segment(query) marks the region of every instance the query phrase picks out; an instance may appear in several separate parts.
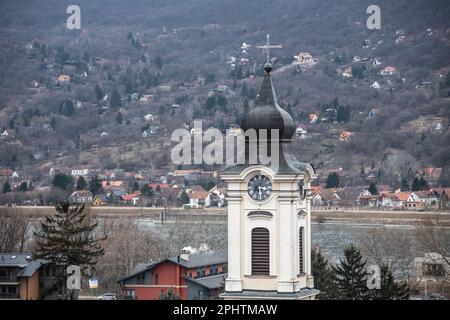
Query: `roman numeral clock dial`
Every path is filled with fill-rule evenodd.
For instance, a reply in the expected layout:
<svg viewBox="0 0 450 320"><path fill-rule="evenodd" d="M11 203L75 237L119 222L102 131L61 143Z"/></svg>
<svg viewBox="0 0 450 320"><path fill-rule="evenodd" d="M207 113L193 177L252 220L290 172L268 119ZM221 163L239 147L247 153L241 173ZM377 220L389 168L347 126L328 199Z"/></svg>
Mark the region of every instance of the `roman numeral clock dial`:
<svg viewBox="0 0 450 320"><path fill-rule="evenodd" d="M259 201L264 200L268 198L272 191L272 184L269 178L266 176L260 174L251 178L248 184L248 192L250 196L254 199Z"/></svg>

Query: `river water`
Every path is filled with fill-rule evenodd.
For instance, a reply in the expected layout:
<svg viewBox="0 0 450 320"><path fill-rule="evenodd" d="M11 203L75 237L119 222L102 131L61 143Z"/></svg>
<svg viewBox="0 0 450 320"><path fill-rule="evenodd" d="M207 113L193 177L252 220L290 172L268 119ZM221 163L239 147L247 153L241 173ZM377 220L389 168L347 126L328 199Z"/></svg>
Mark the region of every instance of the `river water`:
<svg viewBox="0 0 450 320"><path fill-rule="evenodd" d="M359 224L337 223L312 223L312 247L318 247L332 262L336 263L343 255L343 249L348 245L353 243L355 246L359 247L362 239L367 236L367 232L371 229L376 228L389 228L394 232L400 232L407 237L411 245L411 252L416 257L424 256L427 251L417 240L416 235L416 227L409 225L392 225L370 224ZM164 232L165 226L173 225L173 223L186 225L187 228L189 224L196 223L205 223L218 224L222 226L219 232L223 233L224 241L226 241L226 220L222 218L204 221L172 221L172 223L162 224L158 221L147 219L140 219L136 222L144 229L148 229L160 232ZM447 228L443 230L448 235L447 239L450 239L450 228Z"/></svg>

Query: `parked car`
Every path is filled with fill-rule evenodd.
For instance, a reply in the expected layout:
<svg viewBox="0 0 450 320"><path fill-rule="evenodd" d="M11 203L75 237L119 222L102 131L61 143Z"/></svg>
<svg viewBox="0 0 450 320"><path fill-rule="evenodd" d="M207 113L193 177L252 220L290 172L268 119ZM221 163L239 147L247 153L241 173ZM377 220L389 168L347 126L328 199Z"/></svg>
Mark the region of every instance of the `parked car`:
<svg viewBox="0 0 450 320"><path fill-rule="evenodd" d="M102 295L97 298L97 300L117 300L116 295L117 294L111 293L106 293Z"/></svg>

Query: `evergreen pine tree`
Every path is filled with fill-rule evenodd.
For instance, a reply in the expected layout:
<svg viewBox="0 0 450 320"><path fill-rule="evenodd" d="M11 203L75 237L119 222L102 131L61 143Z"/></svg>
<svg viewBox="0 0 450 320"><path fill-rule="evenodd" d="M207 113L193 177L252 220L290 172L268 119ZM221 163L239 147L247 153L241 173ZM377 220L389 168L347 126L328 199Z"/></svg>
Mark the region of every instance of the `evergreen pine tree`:
<svg viewBox="0 0 450 320"><path fill-rule="evenodd" d="M62 173L58 173L53 177L52 184L57 187L67 191L70 191L73 186L73 178L70 176Z"/></svg>
<svg viewBox="0 0 450 320"><path fill-rule="evenodd" d="M420 181L418 177L415 177L414 179L411 187L411 191L417 191L421 190L421 186Z"/></svg>
<svg viewBox="0 0 450 320"><path fill-rule="evenodd" d="M366 176L365 169L363 165L364 164L361 164L360 169L360 176L361 178L365 178Z"/></svg>
<svg viewBox="0 0 450 320"><path fill-rule="evenodd" d="M420 186L420 190L428 190L429 188L428 182L427 182L423 176L422 176L419 181Z"/></svg>
<svg viewBox="0 0 450 320"><path fill-rule="evenodd" d="M117 108L121 106L121 98L117 89L114 89L112 92L110 100L110 106L113 108Z"/></svg>
<svg viewBox="0 0 450 320"><path fill-rule="evenodd" d="M54 130L55 130L57 125L56 120L54 116L52 116L50 123L50 125L53 131Z"/></svg>
<svg viewBox="0 0 450 320"><path fill-rule="evenodd" d="M410 187L406 178L403 178L401 182L401 191L409 191Z"/></svg>
<svg viewBox="0 0 450 320"><path fill-rule="evenodd" d="M410 293L410 289L407 283L397 283L394 279L392 273L386 265L380 266L381 276L381 289L374 289L370 290L370 300L408 300Z"/></svg>
<svg viewBox="0 0 450 320"><path fill-rule="evenodd" d="M339 187L339 177L337 173L335 172L328 174L328 176L326 182L326 188L335 188Z"/></svg>
<svg viewBox="0 0 450 320"><path fill-rule="evenodd" d="M3 186L3 193L6 193L11 192L11 188L10 184L8 180L6 180Z"/></svg>
<svg viewBox="0 0 450 320"><path fill-rule="evenodd" d="M312 250L311 254L312 268L312 275L314 279L314 284L317 289L321 291L317 298L321 300L325 300L334 299L336 294L334 279L334 272L326 258L322 254L320 250Z"/></svg>
<svg viewBox="0 0 450 320"><path fill-rule="evenodd" d="M26 192L28 189L28 185L26 181L22 181L19 186L19 191L24 192Z"/></svg>
<svg viewBox="0 0 450 320"><path fill-rule="evenodd" d="M73 103L70 99L66 99L61 102L59 111L60 113L61 114L65 116L73 116L75 113L75 109Z"/></svg>
<svg viewBox="0 0 450 320"><path fill-rule="evenodd" d="M120 111L117 113L116 119L115 119L118 124L122 125L123 123L123 117Z"/></svg>
<svg viewBox="0 0 450 320"><path fill-rule="evenodd" d="M104 93L100 86L97 83L95 87L95 92L97 100L98 101L103 99L104 97Z"/></svg>
<svg viewBox="0 0 450 320"><path fill-rule="evenodd" d="M45 288L40 299L54 292L64 292L64 298L71 300L75 298L75 292L67 292L67 268L71 265L79 266L83 275L90 276L97 262L98 257L104 254L104 250L101 246L101 241L105 239L96 238L94 234L97 226L97 222L92 222L83 204L72 207L67 202L55 205L56 212L51 216L49 216L40 222L40 228L33 232L35 237L35 249L32 255L33 260L43 260L47 265L60 267L60 271L54 284L49 288Z"/></svg>
<svg viewBox="0 0 450 320"><path fill-rule="evenodd" d="M369 186L368 191L373 195L377 195L379 194L376 186L375 182L371 182Z"/></svg>
<svg viewBox="0 0 450 320"><path fill-rule="evenodd" d="M76 189L78 190L82 190L86 189L87 185L87 183L83 176L80 176L77 181Z"/></svg>
<svg viewBox="0 0 450 320"><path fill-rule="evenodd" d="M146 184L141 188L141 192L144 196L151 197L154 195L154 191L152 187L147 184Z"/></svg>
<svg viewBox="0 0 450 320"><path fill-rule="evenodd" d="M340 260L340 264L332 267L335 273L338 298L342 300L365 300L369 298L368 292L367 281L366 261L362 256L359 250L352 245L350 245L344 249L344 258Z"/></svg>
<svg viewBox="0 0 450 320"><path fill-rule="evenodd" d="M90 181L89 184L89 190L93 195L94 196L100 193L102 188L102 184L98 177L99 176L93 176Z"/></svg>

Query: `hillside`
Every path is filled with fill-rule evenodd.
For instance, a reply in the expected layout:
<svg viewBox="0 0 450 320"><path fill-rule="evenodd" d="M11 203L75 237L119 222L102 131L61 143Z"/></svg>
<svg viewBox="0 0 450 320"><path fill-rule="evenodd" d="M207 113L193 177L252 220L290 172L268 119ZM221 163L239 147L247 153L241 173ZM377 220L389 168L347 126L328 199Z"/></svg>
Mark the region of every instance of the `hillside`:
<svg viewBox="0 0 450 320"><path fill-rule="evenodd" d="M349 181L359 178L361 166L387 170L394 157L408 158L412 169L434 167L448 169L450 165L450 19L450 2L443 0L424 1L414 0L379 1L383 23L380 30L367 30L366 25L368 1L355 0L335 1L316 0L246 1L195 0L191 1L101 0L94 1L80 0L82 30L65 29L66 9L71 1L41 1L1 2L0 37L0 125L3 133L0 143L0 167L16 168L33 177L39 167L52 165L62 169L77 168L94 168L134 170L147 169L174 169L169 160L172 130L191 124L193 119L203 119L204 128L214 126L223 130L240 121L245 111L252 107L261 82L262 65L266 56L254 46L265 43L266 34L270 32L272 43L284 45L282 49L273 50L275 72L273 77L280 102L307 132L295 139L295 150L299 159L313 163L317 169L328 170L343 168ZM299 52L308 52L318 62L310 67L292 65ZM244 54L241 48L243 42L253 45ZM395 67L391 74L380 74L387 67ZM351 132L350 138L340 139L341 132ZM60 76L69 76L69 82Z"/></svg>

